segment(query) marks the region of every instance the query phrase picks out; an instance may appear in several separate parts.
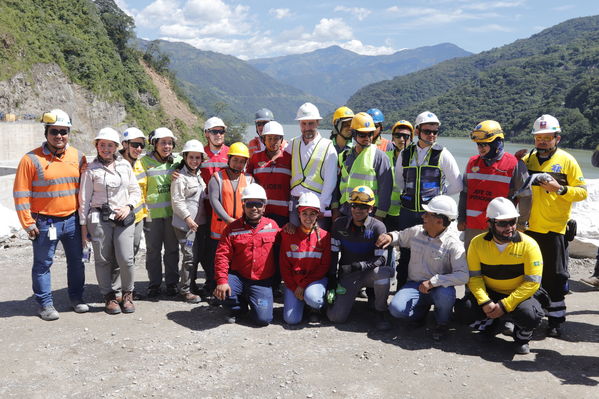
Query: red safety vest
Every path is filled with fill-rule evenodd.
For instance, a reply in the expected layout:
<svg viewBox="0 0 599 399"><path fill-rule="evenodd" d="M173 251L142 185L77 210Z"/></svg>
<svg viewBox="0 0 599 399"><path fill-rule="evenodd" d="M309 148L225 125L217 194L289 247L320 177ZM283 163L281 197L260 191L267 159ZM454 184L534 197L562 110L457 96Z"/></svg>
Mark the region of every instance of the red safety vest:
<svg viewBox="0 0 599 399"><path fill-rule="evenodd" d="M200 173L207 187L213 174L227 167L229 147L225 145L222 146L220 151L217 153L212 152L209 145L206 145L205 149L208 159L203 162L200 167Z"/></svg>
<svg viewBox="0 0 599 399"><path fill-rule="evenodd" d="M265 151L254 153L250 159L248 166L248 173L252 174L257 183L261 185L265 190L267 195L267 203L266 214L274 214L287 217L289 213L290 188L291 172L291 154L283 151L273 159L270 159Z"/></svg>
<svg viewBox="0 0 599 399"><path fill-rule="evenodd" d="M227 214L234 219L239 219L243 214L243 210L241 198L243 189L248 185L245 174L242 173L239 178L239 182L236 190L234 191L230 180L226 170L222 170L215 173L214 177L218 180L220 189L220 201ZM211 230L211 238L219 240L221 235L227 224L224 220L220 219L215 211L212 209Z"/></svg>
<svg viewBox="0 0 599 399"><path fill-rule="evenodd" d="M487 229L486 209L490 201L498 197L507 197L509 193L511 180L518 162L514 156L505 152L501 159L489 166L486 165L483 159L480 155L474 156L470 158L466 168L467 178L466 224L466 228L477 229Z"/></svg>

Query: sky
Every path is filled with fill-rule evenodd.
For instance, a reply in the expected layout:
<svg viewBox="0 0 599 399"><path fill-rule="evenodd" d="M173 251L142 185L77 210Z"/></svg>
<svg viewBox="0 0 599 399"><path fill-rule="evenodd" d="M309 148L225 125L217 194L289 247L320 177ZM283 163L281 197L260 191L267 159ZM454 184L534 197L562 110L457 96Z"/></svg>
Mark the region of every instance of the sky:
<svg viewBox="0 0 599 399"><path fill-rule="evenodd" d="M474 53L495 48L532 35L568 19L599 14L599 2L594 0L498 0L470 0L366 1L346 0L342 1L282 0L114 0L122 9L134 18L138 37L151 40L156 39L185 42L197 48L232 55L245 60L301 53L336 45L363 55L375 55L390 54L400 50L449 42Z"/></svg>

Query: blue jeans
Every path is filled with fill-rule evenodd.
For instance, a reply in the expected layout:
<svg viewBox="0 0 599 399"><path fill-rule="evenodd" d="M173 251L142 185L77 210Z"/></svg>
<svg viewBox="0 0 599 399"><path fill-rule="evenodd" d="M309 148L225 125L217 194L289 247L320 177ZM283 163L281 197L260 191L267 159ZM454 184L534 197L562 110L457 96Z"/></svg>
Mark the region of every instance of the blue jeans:
<svg viewBox="0 0 599 399"><path fill-rule="evenodd" d="M273 297L271 280L250 280L234 274L229 274L228 279L228 283L231 289L231 294L228 299L224 301L225 306L230 307L231 311L238 314L247 312L248 303L249 304L251 316L254 322L260 326L266 326L273 320Z"/></svg>
<svg viewBox="0 0 599 399"><path fill-rule="evenodd" d="M283 312L284 316L284 321L288 324L296 324L302 321L304 303L314 309L321 309L324 305L324 296L326 291L326 287L328 279L326 277L309 284L304 291L304 300L298 300L293 291L288 288L285 289L284 298L284 308Z"/></svg>
<svg viewBox="0 0 599 399"><path fill-rule="evenodd" d="M40 232L38 237L32 242L34 255L32 271L32 287L36 301L42 306L53 305L50 268L52 264L57 244L61 242L66 255L68 292L69 298L73 301L81 300L85 282L85 276L84 265L82 261L82 251L81 232L78 215L75 213L67 217L54 217L42 215L35 215L36 225ZM56 228L57 240L50 240L48 234L51 226Z"/></svg>
<svg viewBox="0 0 599 399"><path fill-rule="evenodd" d="M456 298L455 286L443 287L441 286L433 288L427 295L422 293L417 289L421 282L408 281L397 293L393 298L389 306L389 311L393 317L414 320L421 320L425 317L432 304L435 308L434 314L437 324L446 324L450 321L451 314Z"/></svg>

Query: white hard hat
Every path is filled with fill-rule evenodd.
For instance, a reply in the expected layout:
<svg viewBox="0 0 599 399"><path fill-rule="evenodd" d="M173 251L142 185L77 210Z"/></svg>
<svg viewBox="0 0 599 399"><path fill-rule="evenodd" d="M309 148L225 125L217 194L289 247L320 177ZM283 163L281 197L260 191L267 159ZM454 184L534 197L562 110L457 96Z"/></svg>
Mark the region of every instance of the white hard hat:
<svg viewBox="0 0 599 399"><path fill-rule="evenodd" d="M431 199L429 203L422 205L423 209L428 212L439 214L447 216L450 220L454 220L457 216L458 211L456 203L454 199L449 196L445 195L438 195Z"/></svg>
<svg viewBox="0 0 599 399"><path fill-rule="evenodd" d="M421 113L416 117L414 128L415 127L417 127L422 124L433 123L441 124L439 120L435 114L429 111L425 111Z"/></svg>
<svg viewBox="0 0 599 399"><path fill-rule="evenodd" d="M68 128L72 127L71 119L67 113L59 109L54 109L50 111L43 114L41 122L42 122L47 126L55 126L68 127Z"/></svg>
<svg viewBox="0 0 599 399"><path fill-rule="evenodd" d="M308 207L315 208L319 210L320 210L320 201L318 197L315 193L311 192L305 192L300 195L296 208L303 207Z"/></svg>
<svg viewBox="0 0 599 399"><path fill-rule="evenodd" d="M95 142L100 139L112 141L114 142L118 145L120 144L118 132L114 129L110 127L106 127L104 128L103 128L99 131L94 139Z"/></svg>
<svg viewBox="0 0 599 399"><path fill-rule="evenodd" d="M160 127L151 132L150 135L150 139L152 143L153 145L153 143L161 138L164 138L169 137L173 139L173 141L177 141L172 131L169 129L165 127Z"/></svg>
<svg viewBox="0 0 599 399"><path fill-rule="evenodd" d="M250 199L260 199L266 201L267 199L266 193L263 187L256 183L251 183L243 189L241 200Z"/></svg>
<svg viewBox="0 0 599 399"><path fill-rule="evenodd" d="M555 133L561 133L561 129L558 119L550 115L546 114L536 119L533 125L532 134Z"/></svg>
<svg viewBox="0 0 599 399"><path fill-rule="evenodd" d="M321 120L322 118L317 107L313 104L309 102L306 102L299 107L295 120L301 121L302 120Z"/></svg>
<svg viewBox="0 0 599 399"><path fill-rule="evenodd" d="M186 142L181 152L181 153L194 152L198 152L203 154L204 158L206 157L203 144L198 140L194 139L193 139Z"/></svg>
<svg viewBox="0 0 599 399"><path fill-rule="evenodd" d="M270 121L264 125L263 132L262 130L262 135L271 135L284 136L284 133L283 128L281 124L275 121Z"/></svg>
<svg viewBox="0 0 599 399"><path fill-rule="evenodd" d="M513 219L519 217L520 215L512 201L504 197L497 197L492 200L488 205L486 211L486 215L488 219L497 219L501 220L508 219Z"/></svg>
<svg viewBox="0 0 599 399"><path fill-rule="evenodd" d="M146 141L146 138L143 132L139 129L135 127L129 127L122 133L121 138L121 142L127 141L138 138L142 138Z"/></svg>
<svg viewBox="0 0 599 399"><path fill-rule="evenodd" d="M221 126L225 128L227 127L221 118L215 117L211 117L205 121L204 128L205 131L213 128L219 126Z"/></svg>

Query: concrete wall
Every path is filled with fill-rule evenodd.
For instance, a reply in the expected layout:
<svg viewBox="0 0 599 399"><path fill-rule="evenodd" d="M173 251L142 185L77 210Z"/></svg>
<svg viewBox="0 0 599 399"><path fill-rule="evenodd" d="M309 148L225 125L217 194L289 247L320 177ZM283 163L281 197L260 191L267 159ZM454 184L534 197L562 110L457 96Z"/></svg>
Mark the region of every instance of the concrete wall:
<svg viewBox="0 0 599 399"><path fill-rule="evenodd" d="M24 154L41 145L44 140L43 129L43 125L36 121L20 121L18 122L0 122L0 161L8 161L19 160Z"/></svg>

